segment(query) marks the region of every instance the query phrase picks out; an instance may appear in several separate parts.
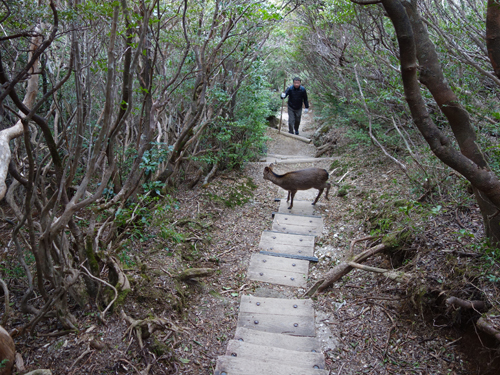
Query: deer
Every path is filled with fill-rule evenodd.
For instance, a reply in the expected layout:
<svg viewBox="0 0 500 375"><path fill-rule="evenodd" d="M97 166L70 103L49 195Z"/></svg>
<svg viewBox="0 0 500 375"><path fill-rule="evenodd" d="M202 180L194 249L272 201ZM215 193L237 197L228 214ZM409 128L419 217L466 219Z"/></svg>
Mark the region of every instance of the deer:
<svg viewBox="0 0 500 375"><path fill-rule="evenodd" d="M328 196L331 184L327 182L329 175L325 169L315 168L310 168L288 172L282 175L277 174L273 170L273 164L270 165L264 169L263 178L270 181L288 191L287 203L291 199L289 210L293 208L293 200L295 195L298 190L307 190L313 188L318 189L319 193L312 205L316 204L324 190L326 188L325 198L329 201Z"/></svg>
<svg viewBox="0 0 500 375"><path fill-rule="evenodd" d="M14 342L12 338L6 330L0 325L0 360L4 367L0 367L0 375L10 375L15 361L15 346Z"/></svg>

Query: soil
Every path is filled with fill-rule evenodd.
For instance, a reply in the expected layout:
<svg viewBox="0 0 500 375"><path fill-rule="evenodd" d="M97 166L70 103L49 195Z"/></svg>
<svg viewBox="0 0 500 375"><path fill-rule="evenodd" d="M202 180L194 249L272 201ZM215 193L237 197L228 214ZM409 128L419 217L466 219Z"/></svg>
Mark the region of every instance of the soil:
<svg viewBox="0 0 500 375"><path fill-rule="evenodd" d="M54 319L39 324L34 335L16 338L16 349L22 355L26 371L47 367L55 374L212 374L218 356L224 354L228 340L232 339L236 326L240 294L249 293L261 296L302 298L306 290L251 282L245 278L250 255L257 250L261 232L271 228L272 212L277 211L278 204L274 198L286 198L286 192L261 177L267 161L248 163L243 170L220 174L206 187L197 186L192 190L181 188L173 193L169 204L174 207L167 216L157 215L138 237L132 238L120 256L134 290L101 321L96 306L73 307L80 324L80 332L64 334ZM476 332L464 332L448 324L446 315L415 306L409 286L387 280L376 274L356 269L314 300L317 317L317 330L322 342L328 368L332 374L471 374L499 373L491 351ZM337 187L330 190L330 200L321 198L316 210L324 217L324 233L316 242L315 254L321 261L311 265L308 287L341 260L352 240L369 234L365 223L372 213L367 201L383 202L387 192L397 188L393 180L404 180L405 176L377 149L345 149L346 139L339 137L339 151L335 162L349 170L332 173L332 179L344 178L343 183L351 187L344 196L339 196ZM408 252L405 259L416 259L421 269L438 270L444 258L426 256L432 248L439 248L450 231L450 222L431 222L433 236L416 239L414 244L429 244ZM269 131L268 154L313 157L316 147ZM120 315L121 311L134 319L163 318L161 327L140 345L135 332L128 332L128 324ZM194 280L180 281L174 276L187 268L209 268L216 271L211 275ZM313 166L332 170L332 158L310 163L280 164L275 168L280 172ZM478 207L471 206L462 223L477 233L482 232ZM311 137L315 130L313 113L304 116L300 134ZM392 257L380 254L365 264L390 269ZM10 331L27 319L20 315L12 317L6 328ZM22 281L10 280L10 289L23 291ZM184 238L177 238L164 228L183 234ZM403 200L409 193L403 190L398 193ZM358 251L368 243L360 243Z"/></svg>

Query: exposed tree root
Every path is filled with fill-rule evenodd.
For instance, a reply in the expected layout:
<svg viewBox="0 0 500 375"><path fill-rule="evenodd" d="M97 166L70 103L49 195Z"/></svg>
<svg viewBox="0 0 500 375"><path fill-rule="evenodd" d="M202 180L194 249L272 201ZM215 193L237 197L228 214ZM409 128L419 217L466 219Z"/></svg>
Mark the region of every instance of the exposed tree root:
<svg viewBox="0 0 500 375"><path fill-rule="evenodd" d="M120 291L127 291L132 290L128 279L123 271L120 266L117 259L113 257L107 257L106 263L109 269L110 277L110 282L115 285L116 288Z"/></svg>
<svg viewBox="0 0 500 375"><path fill-rule="evenodd" d="M473 309L479 312L483 312L487 310L486 302L482 301L469 301L465 300L455 297L451 297L446 300L446 304L457 308L460 307L464 309Z"/></svg>
<svg viewBox="0 0 500 375"><path fill-rule="evenodd" d="M202 184L203 187L207 187L210 181L217 171L219 166L219 161L217 161L213 166L211 170L207 175L204 180Z"/></svg>
<svg viewBox="0 0 500 375"><path fill-rule="evenodd" d="M1 324L3 327L5 325L10 315L10 306L9 293L7 285L3 280L4 279L0 278L0 284L3 290L4 294L4 303L5 307L4 312L2 319Z"/></svg>
<svg viewBox="0 0 500 375"><path fill-rule="evenodd" d="M108 310L114 303L118 297L118 292L116 288L110 284L105 281L94 276L82 265L80 266L86 271L87 275L87 276L108 286L113 289L115 295L113 299L108 305L104 311L99 315L101 322L105 322L104 318L106 313ZM128 284L128 280L127 278L127 282ZM130 290L130 285L129 288Z"/></svg>
<svg viewBox="0 0 500 375"><path fill-rule="evenodd" d="M348 262L348 265L355 268L371 272L380 273L384 276L394 281L407 283L411 280L412 276L411 274L398 271L390 270L383 269L359 264L354 262Z"/></svg>
<svg viewBox="0 0 500 375"><path fill-rule="evenodd" d="M500 321L496 322L495 323L494 319L497 315L490 312L482 315L477 321L476 326L481 330L487 334L493 337L500 342ZM456 297L451 297L446 300L447 305L468 310L473 309L479 313L483 313L487 310L489 306L486 302L477 300L473 301L464 300Z"/></svg>
<svg viewBox="0 0 500 375"><path fill-rule="evenodd" d="M177 329L172 327L172 323L166 319L158 318L140 320L136 320L126 315L122 309L121 313L121 317L130 325L123 336L129 335L129 338L132 334L134 332L139 344L141 351L144 347L143 339L144 340L148 338L156 331L159 330L168 330L178 332Z"/></svg>
<svg viewBox="0 0 500 375"><path fill-rule="evenodd" d="M492 321L490 316L488 314L484 314L476 323L476 326L484 332L491 336L493 336L499 343L500 341L500 329L496 327L494 322Z"/></svg>
<svg viewBox="0 0 500 375"><path fill-rule="evenodd" d="M75 365L88 354L92 353L93 350L90 349L90 346L88 346L84 352L76 359L70 367L69 370L72 370Z"/></svg>

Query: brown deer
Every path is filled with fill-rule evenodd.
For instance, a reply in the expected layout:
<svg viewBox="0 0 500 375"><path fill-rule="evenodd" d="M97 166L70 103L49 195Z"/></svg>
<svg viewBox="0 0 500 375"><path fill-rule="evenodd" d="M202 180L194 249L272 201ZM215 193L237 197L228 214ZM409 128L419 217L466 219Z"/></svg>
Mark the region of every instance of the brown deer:
<svg viewBox="0 0 500 375"><path fill-rule="evenodd" d="M15 348L14 341L6 330L0 325L0 361L2 365L0 369L0 375L10 375L12 370L13 365L15 360Z"/></svg>
<svg viewBox="0 0 500 375"><path fill-rule="evenodd" d="M288 191L287 203L291 199L290 205L287 209L292 209L293 205L293 200L297 190L307 190L313 188L319 189L319 194L311 205L315 205L320 197L324 189L326 188L325 198L328 200L328 195L331 185L327 182L329 175L325 169L315 168L310 168L296 171L288 172L282 175L277 174L272 170L273 164L268 167L265 167L264 171L263 178L270 181Z"/></svg>

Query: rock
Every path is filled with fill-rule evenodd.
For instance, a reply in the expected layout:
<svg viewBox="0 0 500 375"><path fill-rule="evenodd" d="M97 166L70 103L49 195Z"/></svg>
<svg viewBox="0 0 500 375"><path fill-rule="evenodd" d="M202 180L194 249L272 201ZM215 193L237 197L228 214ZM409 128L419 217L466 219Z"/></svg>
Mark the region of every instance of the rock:
<svg viewBox="0 0 500 375"><path fill-rule="evenodd" d="M278 129L279 125L279 120L276 116L272 115L273 116L270 116L266 119L268 122L269 127L273 128Z"/></svg>
<svg viewBox="0 0 500 375"><path fill-rule="evenodd" d="M51 370L45 369L38 369L25 374L26 375L52 375L52 374Z"/></svg>

